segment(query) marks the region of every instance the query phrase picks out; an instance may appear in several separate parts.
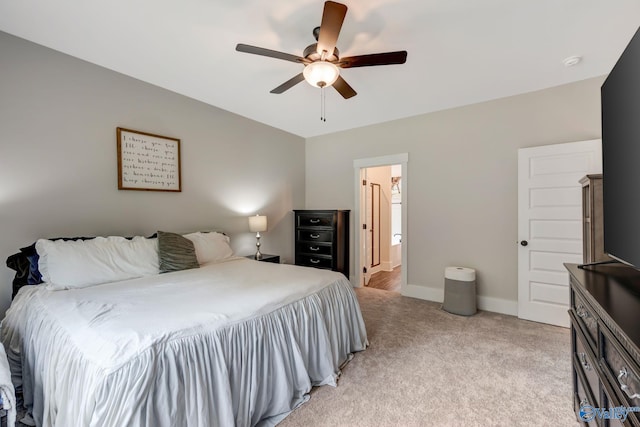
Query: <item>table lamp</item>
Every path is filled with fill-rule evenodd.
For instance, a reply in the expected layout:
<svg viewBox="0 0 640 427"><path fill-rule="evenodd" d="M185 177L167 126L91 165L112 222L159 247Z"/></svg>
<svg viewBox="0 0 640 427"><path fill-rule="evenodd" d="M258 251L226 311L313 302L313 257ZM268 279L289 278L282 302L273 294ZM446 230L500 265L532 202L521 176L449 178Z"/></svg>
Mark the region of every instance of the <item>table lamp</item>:
<svg viewBox="0 0 640 427"><path fill-rule="evenodd" d="M260 245L261 247L260 239L261 237L260 232L263 232L267 230L267 216L256 215L249 217L249 227L251 232L256 232L256 238L257 240L256 245L257 251L256 249L255 259L259 261L262 257L262 253L260 251Z"/></svg>

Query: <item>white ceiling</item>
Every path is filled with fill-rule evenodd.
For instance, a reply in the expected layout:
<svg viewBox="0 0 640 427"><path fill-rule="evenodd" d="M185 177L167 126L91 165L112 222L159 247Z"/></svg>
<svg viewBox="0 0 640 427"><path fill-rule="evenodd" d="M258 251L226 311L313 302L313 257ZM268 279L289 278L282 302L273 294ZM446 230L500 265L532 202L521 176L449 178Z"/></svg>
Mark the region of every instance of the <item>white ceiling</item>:
<svg viewBox="0 0 640 427"><path fill-rule="evenodd" d="M337 44L342 56L401 50L408 50L407 64L341 70L341 74L359 95L346 101L331 87L326 94L326 122L320 122L320 90L302 82L280 96L268 92L300 72L303 65L234 51L238 42L299 55L313 41L312 29L320 23L323 7L322 0L112 0L108 1L66 0L0 0L0 30L20 37L306 138L309 137L541 89L608 73L640 24L640 0L346 0L349 9ZM562 60L571 55L583 55L583 61L574 67L564 67Z"/></svg>

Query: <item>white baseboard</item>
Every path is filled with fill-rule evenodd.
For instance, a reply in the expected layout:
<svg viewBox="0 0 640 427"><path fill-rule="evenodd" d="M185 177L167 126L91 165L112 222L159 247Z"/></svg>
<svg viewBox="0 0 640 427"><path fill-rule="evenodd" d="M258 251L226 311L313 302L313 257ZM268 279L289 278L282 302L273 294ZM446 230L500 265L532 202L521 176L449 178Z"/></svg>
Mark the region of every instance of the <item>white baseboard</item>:
<svg viewBox="0 0 640 427"><path fill-rule="evenodd" d="M500 298L489 297L483 296L478 296L478 308L482 310L514 316L518 316L518 305L517 301L508 300Z"/></svg>
<svg viewBox="0 0 640 427"><path fill-rule="evenodd" d="M493 312L509 315L517 316L518 310L518 306L517 301L513 301L499 298L481 296L477 296L477 303L478 309ZM405 296L441 303L444 301L444 288L437 288L422 286L408 284L401 293Z"/></svg>
<svg viewBox="0 0 640 427"><path fill-rule="evenodd" d="M405 288L402 290L402 294L405 296L441 303L444 301L444 289L434 288L430 287L407 284Z"/></svg>

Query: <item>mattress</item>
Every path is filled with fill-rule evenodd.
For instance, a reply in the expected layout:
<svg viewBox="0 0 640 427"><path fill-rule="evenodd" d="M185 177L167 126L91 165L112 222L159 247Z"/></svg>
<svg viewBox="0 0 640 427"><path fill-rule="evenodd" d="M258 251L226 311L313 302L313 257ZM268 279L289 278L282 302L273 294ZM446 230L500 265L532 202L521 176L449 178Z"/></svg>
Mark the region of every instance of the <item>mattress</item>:
<svg viewBox="0 0 640 427"><path fill-rule="evenodd" d="M366 332L356 297L349 282L341 273L281 264L264 263L241 258L193 269L71 290L51 291L42 286L26 286L20 290L3 320L1 335L11 366L14 384L22 387L26 404L31 407L36 424L44 426L228 426L273 425L306 400L312 385L336 385L341 367L353 352L364 350L367 345Z"/></svg>

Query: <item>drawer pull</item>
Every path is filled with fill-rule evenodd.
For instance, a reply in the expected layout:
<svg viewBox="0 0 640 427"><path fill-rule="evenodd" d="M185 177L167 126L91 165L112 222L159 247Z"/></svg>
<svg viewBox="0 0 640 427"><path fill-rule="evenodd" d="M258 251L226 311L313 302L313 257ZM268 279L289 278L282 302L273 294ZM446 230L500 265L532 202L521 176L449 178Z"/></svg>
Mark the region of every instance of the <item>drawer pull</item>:
<svg viewBox="0 0 640 427"><path fill-rule="evenodd" d="M309 222L313 224L316 224L320 222L320 219L310 219Z"/></svg>
<svg viewBox="0 0 640 427"><path fill-rule="evenodd" d="M580 360L581 363L584 369L587 370L587 371L592 369L590 364L589 363L586 359L586 353L583 352L579 354Z"/></svg>
<svg viewBox="0 0 640 427"><path fill-rule="evenodd" d="M321 249L318 247L311 246L310 245L309 250L314 251L318 251Z"/></svg>
<svg viewBox="0 0 640 427"><path fill-rule="evenodd" d="M581 318L585 318L589 316L589 314L588 312L582 304L579 304L576 309L576 314Z"/></svg>
<svg viewBox="0 0 640 427"><path fill-rule="evenodd" d="M312 259L310 259L310 262L313 264L319 264L320 262L320 260Z"/></svg>
<svg viewBox="0 0 640 427"><path fill-rule="evenodd" d="M631 399L635 399L640 398L640 394L636 393L632 393L629 389L629 386L623 382L623 378L627 378L628 374L626 367L624 367L619 371L618 380L621 390L624 391L627 396Z"/></svg>
<svg viewBox="0 0 640 427"><path fill-rule="evenodd" d="M310 234L310 237L314 239L317 239L321 236L318 234Z"/></svg>

